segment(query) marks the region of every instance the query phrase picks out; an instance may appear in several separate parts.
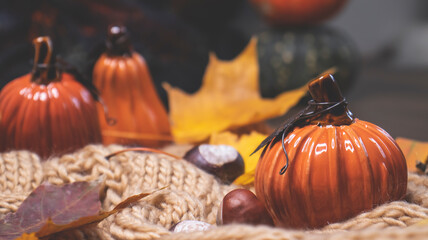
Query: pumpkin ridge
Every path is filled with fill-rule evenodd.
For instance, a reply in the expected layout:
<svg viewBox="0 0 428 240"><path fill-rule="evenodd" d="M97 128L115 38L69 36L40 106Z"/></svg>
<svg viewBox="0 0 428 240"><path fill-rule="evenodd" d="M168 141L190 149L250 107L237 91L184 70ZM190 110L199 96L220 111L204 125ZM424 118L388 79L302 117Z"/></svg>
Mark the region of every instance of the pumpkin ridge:
<svg viewBox="0 0 428 240"><path fill-rule="evenodd" d="M78 127L75 122L75 117L76 112L72 106L73 104L70 99L71 95L66 87L62 84L55 84L58 91L58 95L61 96L63 105L64 118L62 119L63 123L61 123L63 131L61 132L65 135L67 135L70 137L67 144L61 144L61 148L57 149L64 149L60 151L68 151L65 145L74 146L78 145L78 139L80 139L80 131L74 131ZM59 141L64 142L63 138L62 136L58 138ZM61 154L61 152L55 152L54 155Z"/></svg>
<svg viewBox="0 0 428 240"><path fill-rule="evenodd" d="M397 185L396 178L397 180L396 171L397 173L395 164L393 164L393 156L389 148L391 148L383 141L384 136L383 135L379 135L379 132L372 129L373 126L365 129L370 133L371 133L372 137L376 137L376 138L375 142L378 147L379 151L381 151L385 157L384 158L385 162L388 162L388 172L391 177L392 182L388 182L391 184L387 184L391 186L393 185ZM388 194L391 194L390 190L388 190Z"/></svg>
<svg viewBox="0 0 428 240"><path fill-rule="evenodd" d="M86 106L85 101L81 97L81 91L88 91L81 84L73 79L72 76L67 74L63 76L62 83L58 91L61 92L60 96L67 95L67 112L69 117L66 121L69 123L64 134L69 135L73 135L73 144L66 144L70 146L70 151L74 147L80 148L81 147L88 143L92 143L95 137L88 135L92 132L89 125L85 122L82 122L81 119L85 119L85 113L89 114L91 113L86 111ZM71 99L76 99L78 105ZM65 149L64 152L69 151L68 149ZM94 100L92 100L93 105L94 105ZM80 131L76 131L77 128ZM92 105L87 106L89 107Z"/></svg>
<svg viewBox="0 0 428 240"><path fill-rule="evenodd" d="M151 108L146 104L146 100L143 92L142 79L138 73L140 66L137 66L134 62L133 55L134 57L134 51L130 58L126 58L126 67L127 71L123 74L127 75L126 80L131 81L126 84L131 88L127 91L130 93L130 98L126 100L129 102L129 114L135 115L131 120L133 123L133 127L129 129L138 133L146 133L155 128L152 118ZM144 109L147 111L140 111L140 109ZM149 131L144 131L146 127Z"/></svg>
<svg viewBox="0 0 428 240"><path fill-rule="evenodd" d="M1 95L4 95L10 92L10 97L4 100L8 100L5 104L5 109L2 108L2 115L7 109L7 114L12 108L15 115L10 114L6 119L8 121L2 121L2 127L6 135L7 136L11 136L6 140L5 136L1 138L6 142L3 149L7 150L13 148L16 142L16 136L18 129L18 122L14 116L20 116L21 112L21 107L26 107L26 94L31 91L31 87L28 87L26 92L21 95L14 92L15 88L6 88L7 86L2 90ZM12 86L14 87L17 85L16 89L21 89L19 82L11 82ZM10 104L10 102L20 102L19 107L13 104ZM23 78L24 82L26 80Z"/></svg>
<svg viewBox="0 0 428 240"><path fill-rule="evenodd" d="M272 196L270 190L265 185L261 184L256 184L260 182L260 183L265 182L268 177L268 173L273 171L271 171L267 170L268 167L273 168L272 164L275 159L271 159L272 162L269 166L268 161L269 160L265 160L272 154L272 152L267 150L273 147L273 146L272 142L264 148L260 158L257 164L256 170L255 173L255 189L256 195L259 199L263 203L270 214L273 218L274 222L276 222L275 213L271 211L272 207L271 205L271 201L267 199L270 196ZM264 170L262 173L260 169Z"/></svg>
<svg viewBox="0 0 428 240"><path fill-rule="evenodd" d="M18 108L14 107L12 104L8 104L13 100L16 95L22 96L19 92L19 91L14 92L14 89L10 90L5 88L0 93L0 107L1 111L0 116L0 123L6 122L10 122L11 118L18 113ZM17 88L20 89L22 88Z"/></svg>
<svg viewBox="0 0 428 240"><path fill-rule="evenodd" d="M11 136L7 139L7 142L5 138L3 138L5 141L4 149L6 150L10 150L12 148L15 143L15 139L16 131L18 123L16 119L15 119L12 114L10 117L6 119L8 121L2 121L2 127L7 136ZM15 113L15 116L19 116L21 113L20 108L17 107L12 104L6 104L6 107L11 106L6 110L13 109ZM24 106L20 98L24 96L18 96L14 95L10 97L9 102L17 101L21 107L25 107ZM3 108L1 112L4 112ZM1 147L3 148L3 146L0 146Z"/></svg>
<svg viewBox="0 0 428 240"><path fill-rule="evenodd" d="M47 86L50 97L49 100L50 104L49 105L49 113L50 111L49 118L51 123L57 123L61 122L60 114L56 114L61 111L60 110L61 105L60 107L58 103L57 104L58 99L54 97L52 92L55 88L57 92L58 90L55 84L51 84ZM58 150L56 149L60 149L62 148L58 146L58 144L62 145L62 144L58 136L62 136L65 126L61 127L60 124L52 124L51 127L51 131L50 136L52 143L51 147L53 152L57 152Z"/></svg>
<svg viewBox="0 0 428 240"><path fill-rule="evenodd" d="M153 83L153 79L150 73L149 69L143 56L137 53L136 52L136 57L140 63L140 67L143 72L147 77L148 81L143 82L150 91L145 91L145 94L142 96L146 96L147 102L150 102L150 107L152 111L154 117L153 121L156 127L156 132L163 134L170 134L170 126L168 114L162 103L162 102ZM159 115L159 119L154 118Z"/></svg>
<svg viewBox="0 0 428 240"><path fill-rule="evenodd" d="M300 219L293 219L302 223L308 222L309 218L307 213L304 204L300 195L296 198L297 193L293 192L292 187L295 183L298 178L295 177L296 174L299 175L296 168L300 162L305 160L305 158L301 156L305 147L305 143L311 135L318 129L315 125L310 128L298 128L295 134L302 137L297 147L294 147L295 151L293 161L290 162L290 168L293 163L293 169L287 173L288 169L285 173L289 175L288 180L288 190L289 194L286 196L291 204L291 208L290 215L297 215L294 213L300 209L304 209L303 214L299 215ZM279 150L278 148L277 152L281 153L281 158L286 158L283 155L282 146L278 144ZM286 197L275 205L280 206L282 201L287 200ZM300 186L299 189L303 189ZM276 191L279 193L282 191ZM291 222L290 225L294 225Z"/></svg>
<svg viewBox="0 0 428 240"><path fill-rule="evenodd" d="M266 187L274 194L268 196L274 196L273 199L268 201L269 202L274 201L274 205L267 210L273 209L277 209L276 205L278 206L285 207L285 215L283 216L278 213L274 213L270 215L274 216L275 225L277 222L281 222L280 219L287 219L286 224L290 225L293 223L289 221L288 216L292 215L294 210L295 205L294 201L295 193L292 191L291 186L294 181L294 172L295 164L297 160L296 154L292 154L295 156L293 157L290 152L290 164L288 169L283 176L285 177L283 184L284 188L287 192L283 193L273 188ZM281 147L279 149L275 151L275 155L272 161L274 161L275 164L270 164L271 168L274 165L274 170L267 171L274 174L274 181L277 182L275 178L278 178L279 170L284 164L283 158L285 157ZM296 131L299 132L304 130L300 128L296 129L292 132ZM262 183L263 187L269 180L267 179ZM271 142L272 148L278 143ZM271 155L272 151L269 151L269 155ZM275 201L276 198L279 201ZM285 203L281 206L281 203ZM297 220L300 221L300 219Z"/></svg>
<svg viewBox="0 0 428 240"><path fill-rule="evenodd" d="M336 137L337 139L337 149L336 154L337 154L335 158L338 166L337 169L337 174L339 181L338 180L339 193L338 198L339 196L340 208L341 216L338 218L343 218L344 215L349 215L349 210L350 212L349 206L344 203L349 202L349 201L347 193L348 193L348 186L346 181L343 181L343 179L346 179L346 173L344 169L347 162L346 161L342 161L342 158L337 156L342 156L342 148L343 138L341 132L338 127L334 127L337 131Z"/></svg>
<svg viewBox="0 0 428 240"><path fill-rule="evenodd" d="M117 61L114 61L114 60L107 57L105 58L108 59L109 59L109 66L108 64L107 69L105 72L105 78L103 79L107 79L111 82L108 83L111 84L112 85L112 89L105 94L106 88L100 89L102 95L104 95L104 94L108 96L113 95L114 97L114 91L111 90L117 89L118 86L116 86L117 71L118 65ZM107 89L111 89L109 88L107 87ZM105 84L108 86L110 86L106 84ZM99 80L102 81L104 80Z"/></svg>
<svg viewBox="0 0 428 240"><path fill-rule="evenodd" d="M264 173L261 173L262 178L262 182L269 181L270 176L267 174L271 172L276 172L275 169L278 169L276 160L281 158L280 152L268 152L271 153L265 156L267 157L266 161L263 161L264 169L268 168L269 170ZM263 186L262 192L265 193L261 195L269 197L279 194L274 188L270 188ZM266 199L266 203L270 205L276 204L274 201L272 204L272 199ZM271 212L271 216L275 216L279 213ZM273 143L272 145L268 147L274 147ZM269 206L270 209L273 209L272 206ZM279 197L283 197L280 194ZM275 155L273 156L271 158L271 155ZM272 178L276 178L276 175L275 177Z"/></svg>
<svg viewBox="0 0 428 240"><path fill-rule="evenodd" d="M378 179L380 174L379 174L377 170L375 175L375 170L373 165L373 161L374 161L370 155L369 154L363 141L360 136L362 135L357 132L358 127L361 123L359 119L355 119L356 122L354 124L350 126L350 130L355 134L356 138L361 146L361 150L363 150L367 163L369 167L371 179L371 186L379 186L382 188L381 184L377 183L376 179ZM371 204L372 206L377 203L380 202L379 194L376 194L377 191L378 190L372 187L371 192ZM379 189L380 193L381 192L383 190Z"/></svg>
<svg viewBox="0 0 428 240"><path fill-rule="evenodd" d="M12 108L12 104L8 104L14 96L18 95L22 96L22 94L20 94L20 92L23 88L19 82L10 82L10 85L8 84L1 89L0 94L0 109L2 109L8 107ZM9 111L6 111L2 112L2 118L3 116L4 118L5 114L14 115L9 112ZM20 90L15 90L15 89L19 89Z"/></svg>
<svg viewBox="0 0 428 240"><path fill-rule="evenodd" d="M140 75L141 76L147 76L149 80L145 81L141 81L141 90L145 90L149 89L150 91L143 95L143 99L144 98L149 101L152 101L157 104L160 100L157 94L155 94L156 90L153 84L153 80L151 75L149 71L148 70L147 64L143 56L135 52L132 56L132 59L135 66L136 64L136 68ZM137 61L138 65L135 63Z"/></svg>
<svg viewBox="0 0 428 240"><path fill-rule="evenodd" d="M354 211L350 213L349 217L356 216L360 211L364 211L373 207L372 201L373 203L372 192L374 192L372 187L374 183L373 178L373 170L372 172L370 161L365 157L366 161L361 158L360 149L356 147L354 143L355 141L354 135L355 133L350 126L342 126L342 131L347 140L344 140L351 145L345 146L345 149L351 146L352 150L352 154L349 156L353 161L352 166L355 168L352 171L359 174L354 176L359 180L358 187L362 192L357 195L358 199L353 197L349 199L348 203L353 203L354 206L357 206ZM351 159L342 159L345 161L350 161ZM367 168L371 169L367 172ZM351 197L353 193L349 193ZM350 190L353 191L352 187Z"/></svg>
<svg viewBox="0 0 428 240"><path fill-rule="evenodd" d="M273 173L275 174L279 174L278 168L279 169L281 169L284 163L281 164L281 160L274 160L276 159L280 159L284 158L283 153L284 155L283 151L276 151L272 161L276 163L271 165L273 169L268 171ZM286 174L279 176L275 175L276 178L279 178L284 177L283 181L279 181L279 185L278 188L281 189L288 189L289 191L289 187L293 180L292 179L292 175L290 174ZM281 208L277 208L278 213L277 211L276 215L281 216L288 216L291 210L290 205L292 208L292 204L284 204ZM271 188L271 193L269 194L276 194L279 196L274 198L280 199L279 202L284 202L289 203L291 199L287 199L287 198L286 194L281 194L281 191L275 191L275 189ZM294 160L290 155L295 153L289 153L290 159L290 163ZM288 149L288 144L289 146L290 142L286 142L285 144L286 149ZM294 193L289 192L288 195L289 196ZM290 135L284 140L286 141L287 139ZM268 173L264 175L268 176ZM278 204L280 203L276 203L274 204Z"/></svg>
<svg viewBox="0 0 428 240"><path fill-rule="evenodd" d="M60 97L54 99L54 104L57 108L59 113L63 111L65 112L59 116L59 121L62 124L58 126L59 131L60 129L61 134L57 135L57 139L55 142L56 147L54 153L57 154L67 147L67 144L63 139L63 135L64 136L68 134L70 138L68 144L74 145L74 142L76 138L76 131L70 131L70 127L72 130L73 128L70 124L72 120L71 116L72 114L69 108L69 95L63 91L67 92L62 84L50 84L54 86ZM68 100L62 100L62 97L66 98Z"/></svg>
<svg viewBox="0 0 428 240"><path fill-rule="evenodd" d="M85 101L82 95L82 90L78 91L77 91L76 87L74 91L75 91L73 95L78 97L79 107L75 106L77 108L75 108L77 113L75 116L77 121L78 127L82 129L82 131L79 131L81 135L79 139L79 146L83 147L84 145L84 139L88 139L90 144L91 143L92 143L93 136L90 135L91 131L90 130L91 126L88 124L81 124L81 119L84 119L85 115L90 113L90 106L83 104ZM76 85L80 85L80 88L83 89L83 87L80 83L76 82L73 83ZM95 120L91 122L95 123Z"/></svg>
<svg viewBox="0 0 428 240"><path fill-rule="evenodd" d="M93 84L98 87L97 88L100 92L105 89L105 86L109 80L110 79L105 76L106 75L106 71L100 71L97 69L101 68L101 65L111 65L109 64L109 60L104 53L100 57L100 61L95 64L94 69L93 80ZM104 81L100 81L100 79L105 79Z"/></svg>
<svg viewBox="0 0 428 240"><path fill-rule="evenodd" d="M135 88L129 85L135 84L134 79L132 78L128 78L128 73L127 73L125 61L126 57L119 56L114 59L113 62L116 62L115 76L112 79L113 87L112 91L115 91L114 86L120 85L120 89L116 92L112 92L111 96L121 99L116 103L116 109L118 116L118 123L117 127L121 129L136 129L137 124L134 118L129 117L125 118L121 116L129 116L132 112L132 108L135 104L133 100L134 99L133 95ZM126 95L122 95L119 93L127 93Z"/></svg>
<svg viewBox="0 0 428 240"><path fill-rule="evenodd" d="M332 126L328 134L328 140L332 140L331 142L329 141L330 146L327 145L328 153L328 159L335 159L335 164L329 164L329 182L331 183L333 178L335 183L336 184L329 184L329 192L331 196L338 196L334 200L330 202L330 209L332 209L334 218L339 219L343 210L344 206L342 201L337 201L338 197L340 197L341 191L339 191L341 182L339 178L340 166L340 159L335 156L340 156L338 152L339 152L338 142L337 137L338 132L336 127ZM339 205L339 207L334 207L335 205Z"/></svg>
<svg viewBox="0 0 428 240"><path fill-rule="evenodd" d="M394 140L386 131L379 127L371 123L377 131L372 130L381 141L381 142L387 150L389 154L390 163L393 167L392 169L394 173L394 178L395 182L391 183L390 186L395 186L394 191L391 193L396 200L400 199L405 196L407 185L403 186L399 186L400 179L407 179L407 165L405 161L405 158L401 150ZM398 168L402 168L406 169L404 177L399 175L399 174L404 172ZM400 193L400 189L404 189L404 191Z"/></svg>
<svg viewBox="0 0 428 240"><path fill-rule="evenodd" d="M285 174L281 176L285 179L283 181L279 181L279 189L283 189L287 192L288 189L288 196L291 196L292 192L291 192L289 187L293 181L292 177L292 173L288 173L290 174ZM294 156L296 155L295 151L291 152L292 151L288 151L289 147L289 146L293 141L294 140L295 142L295 137L291 137L296 134L295 133L291 133L284 139L285 143L284 144L286 148L289 155L290 161L290 165L294 160ZM278 213L278 216L289 216L291 211L290 206L293 207L292 204L284 204L281 208L277 208ZM280 191L276 191L279 196L280 201L278 202L289 203L289 199L286 198L286 192L280 194ZM277 159L281 158L279 156L283 157L284 154L281 148L281 151L276 151L276 153L273 159ZM281 164L281 161L275 161L276 163L270 165L274 165L274 169L281 169L283 164ZM269 170L269 172L275 172L277 171ZM300 131L302 129L296 129L296 131ZM279 171L276 173L279 174Z"/></svg>
<svg viewBox="0 0 428 240"><path fill-rule="evenodd" d="M137 124L136 128L138 133L155 133L160 132L159 125L156 120L157 115L155 110L156 106L157 100L153 95L155 90L151 85L152 80L147 71L145 71L145 63L136 65L135 59L140 59L143 57L138 54L134 53L130 62L135 66L134 78L138 81L139 85L136 89L135 95L133 99L137 99L140 100L136 103L143 107L139 107L132 110L135 112L138 112L140 116L134 119L144 119L146 124ZM138 111L138 108L142 108L146 110L146 112L142 112ZM137 76L146 76L146 82L140 77Z"/></svg>
<svg viewBox="0 0 428 240"><path fill-rule="evenodd" d="M110 85L115 86L114 79L116 68L117 63L110 58L104 53L96 63L94 71L93 76L94 85L99 89L100 94L109 110L109 114L116 119L120 116L117 112L117 105L120 100L121 99L117 98L113 102L112 100L114 92L110 91L115 88L114 87L111 89L106 86ZM115 126L109 126L104 117L104 109L99 104L97 107L98 115L100 122L101 128L102 130L115 128L121 123L117 121ZM112 138L102 133L103 144L108 144L112 143ZM99 70L104 68L106 70Z"/></svg>
<svg viewBox="0 0 428 240"><path fill-rule="evenodd" d="M36 126L38 126L36 131L38 131L37 135L42 136L46 134L50 137L46 137L39 139L40 142L39 147L40 145L40 150L43 149L49 149L52 145L51 137L52 135L50 131L46 126L48 126L52 125L49 118L45 116L49 116L49 102L47 99L43 100L39 98L38 103L37 101L38 111L38 122ZM45 87L43 88L39 87L38 91L40 94L45 93L47 96L47 88Z"/></svg>
<svg viewBox="0 0 428 240"><path fill-rule="evenodd" d="M35 87L31 87L31 91L24 96L23 95L24 99L19 99L19 97L17 97L19 102L21 102L19 109L18 115L20 121L16 121L15 129L13 129L13 133L15 137L14 145L17 148L21 149L26 147L23 141L16 136L22 136L29 137L24 135L25 131L24 132L25 122L25 117L30 105L31 105L31 101L27 98L30 93L32 96L33 92L33 88ZM34 151L31 147L30 150Z"/></svg>
<svg viewBox="0 0 428 240"><path fill-rule="evenodd" d="M373 124L366 124L369 122L361 121L360 119L360 123L367 125L369 127L358 126L359 128L368 133L373 137L376 137L376 143L382 144L383 146L378 145L378 150L382 149L383 152L385 148L388 152L388 155L385 153L385 156L381 162L386 166L387 173L384 174L387 179L387 185L383 187L385 187L385 191L382 197L381 203L386 201L397 200L404 196L407 186L399 186L399 182L404 181L399 179L400 177L404 178L405 177L396 175L401 171L396 167L396 163L402 165L400 159L395 160L396 153L392 153L390 149L395 149L399 150L394 143L389 137L383 135L384 133L379 131L375 131L372 129L378 129L379 127ZM390 186L396 186L395 189L390 189ZM404 188L403 193L400 193L400 190ZM405 178L407 181L407 169ZM380 204L379 202L374 204L376 205ZM385 142L384 138L387 140Z"/></svg>
<svg viewBox="0 0 428 240"><path fill-rule="evenodd" d="M307 171L306 174L302 174L307 178L306 182L306 186L304 188L305 192L303 195L307 206L306 207L307 212L306 214L308 222L312 225L316 224L317 220L316 216L313 214L315 211L314 205L317 204L314 200L313 195L316 189L314 184L312 184L312 180L314 175L312 172L317 171L317 167L318 161L316 154L316 150L317 144L324 134L325 128L317 126L314 126L314 130L311 134L312 137L311 141L311 145L306 162L307 168L306 166Z"/></svg>
<svg viewBox="0 0 428 240"><path fill-rule="evenodd" d="M24 100L27 102L26 109L23 113L22 124L20 127L21 133L27 138L31 138L36 137L36 139L41 136L38 136L40 132L38 126L40 114L40 111L35 111L32 109L37 109L39 104L35 99L35 96L38 95L39 89L39 85L33 85L31 93L31 99ZM22 144L22 140L18 138L17 141L20 142L16 144L21 148L25 148L29 147L32 151L36 151L37 153L41 148L40 144L34 147L30 144L26 146ZM33 114L33 110L34 112L36 114Z"/></svg>
<svg viewBox="0 0 428 240"><path fill-rule="evenodd" d="M136 110L139 102L138 96L139 86L138 80L139 78L129 71L129 66L128 62L131 58L127 56L121 56L116 59L118 63L117 75L115 80L116 83L120 84L123 89L122 93L126 92L128 94L123 99L123 104L119 108L119 112L122 112L119 116L119 121L123 119L121 116L126 116L138 114L134 111ZM132 129L138 129L139 125L135 117L128 117L127 120L128 124L122 124L122 128L127 130ZM114 93L115 95L118 93Z"/></svg>

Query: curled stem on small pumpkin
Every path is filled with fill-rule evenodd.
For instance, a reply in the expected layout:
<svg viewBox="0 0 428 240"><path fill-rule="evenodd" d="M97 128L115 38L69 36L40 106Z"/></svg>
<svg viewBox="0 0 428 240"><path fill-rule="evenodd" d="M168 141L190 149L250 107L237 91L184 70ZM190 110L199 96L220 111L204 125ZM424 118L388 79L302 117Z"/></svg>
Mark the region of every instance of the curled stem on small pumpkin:
<svg viewBox="0 0 428 240"><path fill-rule="evenodd" d="M53 53L53 45L50 37L46 36L41 36L43 37L38 37L33 40L34 50L35 51L34 56L34 63L32 71L32 81L41 84L48 84L49 82L57 80L59 78L59 74L55 66L55 57Z"/></svg>
<svg viewBox="0 0 428 240"><path fill-rule="evenodd" d="M158 149L143 147L138 147L134 148L129 148L114 152L104 157L108 160L110 159L110 158L122 153L132 151L140 151L156 153L163 154L174 158L178 160L183 158L178 156Z"/></svg>

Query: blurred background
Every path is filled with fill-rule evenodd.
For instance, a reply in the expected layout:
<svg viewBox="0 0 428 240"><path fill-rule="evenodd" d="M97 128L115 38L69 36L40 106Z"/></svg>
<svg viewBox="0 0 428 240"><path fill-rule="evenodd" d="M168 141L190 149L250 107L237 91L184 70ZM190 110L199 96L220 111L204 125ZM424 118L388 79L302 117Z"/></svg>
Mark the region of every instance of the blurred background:
<svg viewBox="0 0 428 240"><path fill-rule="evenodd" d="M166 82L192 93L200 87L203 74L208 61L208 52L214 52L222 59L232 59L243 50L251 37L256 36L258 40L261 94L265 97L273 97L281 92L298 87L328 68L336 67L338 71L335 76L347 97L351 109L357 117L374 123L384 128L394 137L404 137L427 141L428 134L428 2L424 0L360 0L338 1L340 6L328 19L314 20L309 24L296 23L291 20L276 19L265 15L269 8L265 3L253 4L246 0L26 0L2 2L0 9L0 88L11 80L31 71L32 51L31 41L35 36L51 35L58 54L90 79L93 64L103 49L109 24L123 24L128 28L135 49L145 57L157 89L164 103L167 104L167 96L160 83ZM289 115L270 121L274 126ZM306 99L289 114L299 110L305 103ZM289 20L290 24L278 23Z"/></svg>

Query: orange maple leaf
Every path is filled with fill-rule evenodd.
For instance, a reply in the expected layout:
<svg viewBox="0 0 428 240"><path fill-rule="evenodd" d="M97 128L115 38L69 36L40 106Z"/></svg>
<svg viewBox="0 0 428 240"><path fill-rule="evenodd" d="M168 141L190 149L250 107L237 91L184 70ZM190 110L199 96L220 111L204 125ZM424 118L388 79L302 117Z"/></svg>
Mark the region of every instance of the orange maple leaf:
<svg viewBox="0 0 428 240"><path fill-rule="evenodd" d="M166 83L163 84L168 94L170 110L170 118L172 126L172 130L175 141L181 143L191 143L203 141L213 134L226 130L264 121L264 120L282 115L298 102L300 98L306 94L307 90L306 85L298 89L283 93L273 99L263 99L260 94L259 87L259 69L257 53L257 41L254 37L243 52L232 61L224 61L220 60L213 54L210 55L209 62L203 80L202 86L195 94L188 94L177 88L175 88Z"/></svg>

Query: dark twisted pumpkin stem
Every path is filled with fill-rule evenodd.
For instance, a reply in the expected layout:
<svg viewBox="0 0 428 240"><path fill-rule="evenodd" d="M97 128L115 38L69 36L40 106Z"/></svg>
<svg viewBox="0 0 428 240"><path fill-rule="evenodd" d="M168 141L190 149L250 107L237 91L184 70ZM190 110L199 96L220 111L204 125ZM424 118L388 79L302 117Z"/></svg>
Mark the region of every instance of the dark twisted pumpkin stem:
<svg viewBox="0 0 428 240"><path fill-rule="evenodd" d="M130 41L128 32L126 27L122 26L110 26L108 32L108 37L106 42L107 54L113 56L131 56L132 52L132 46Z"/></svg>
<svg viewBox="0 0 428 240"><path fill-rule="evenodd" d="M327 125L348 125L353 123L354 119L353 114L349 110L346 102L344 97L343 97L339 87L332 75L327 73L322 75L308 84L309 91L314 101L314 105L316 106L315 112L319 112L328 108L332 108L324 113L319 115L314 118L310 119L310 124Z"/></svg>
<svg viewBox="0 0 428 240"><path fill-rule="evenodd" d="M309 125L316 125L323 126L332 125L336 126L343 125L351 125L354 121L353 115L348 109L347 104L336 82L331 74L334 70L329 69L319 77L311 81L308 85L309 91L313 99L309 101L307 107L285 122L278 128L259 145L252 154L273 142L277 142L281 140L282 145L287 161L285 166L281 169L280 174L284 174L288 166L289 161L284 142L286 135L293 130L294 127L303 127Z"/></svg>
<svg viewBox="0 0 428 240"><path fill-rule="evenodd" d="M32 82L45 85L49 84L51 82L59 80L59 73L55 65L55 57L53 53L53 46L51 40L48 36L43 36L37 38L33 40L34 50L35 50L34 57L34 63L32 71Z"/></svg>

